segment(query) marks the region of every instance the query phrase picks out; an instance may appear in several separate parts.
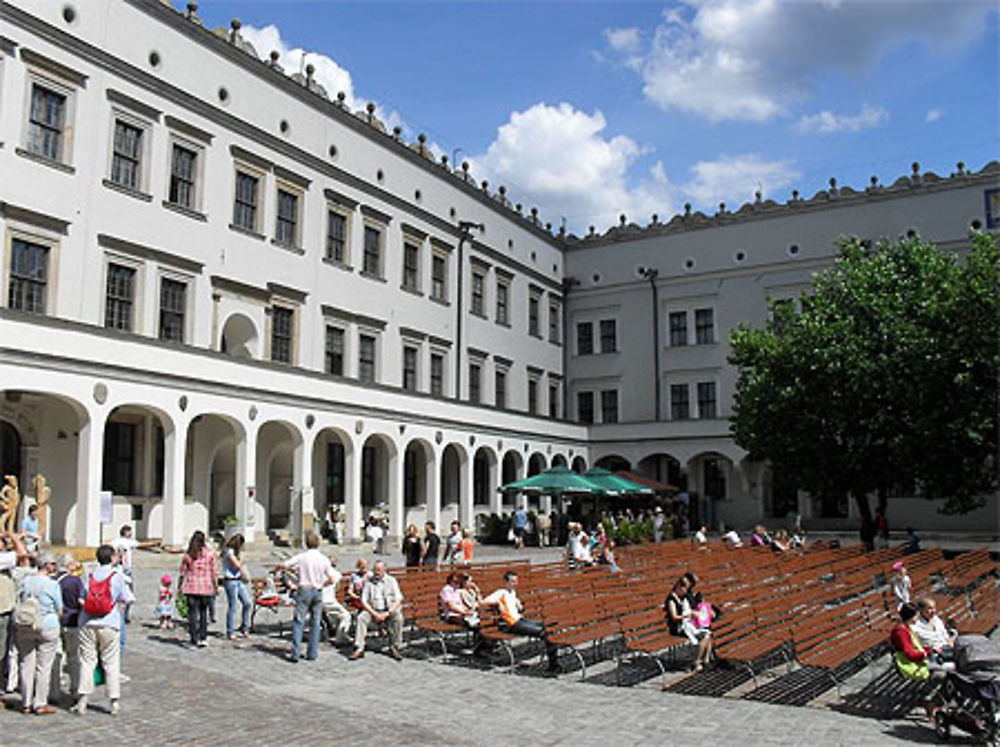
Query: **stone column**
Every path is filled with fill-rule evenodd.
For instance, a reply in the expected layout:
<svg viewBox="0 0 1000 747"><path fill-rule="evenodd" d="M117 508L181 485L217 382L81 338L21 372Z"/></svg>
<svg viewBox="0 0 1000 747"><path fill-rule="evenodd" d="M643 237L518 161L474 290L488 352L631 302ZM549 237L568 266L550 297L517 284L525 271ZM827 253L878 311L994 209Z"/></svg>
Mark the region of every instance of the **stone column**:
<svg viewBox="0 0 1000 747"><path fill-rule="evenodd" d="M99 410L88 412L88 421L82 425L78 432L77 457L77 481L76 532L73 540L73 544L92 547L99 545L101 532L100 521L100 495L102 476L104 429L106 412Z"/></svg>
<svg viewBox="0 0 1000 747"><path fill-rule="evenodd" d="M184 519L184 501L186 448L189 420L176 421L172 429L164 432L164 473L162 535L164 544L178 546L183 544L187 532Z"/></svg>
<svg viewBox="0 0 1000 747"><path fill-rule="evenodd" d="M363 445L353 446L345 455L345 488L344 492L346 519L346 543L356 543L361 538L362 511L361 500L362 470L362 461Z"/></svg>
<svg viewBox="0 0 1000 747"><path fill-rule="evenodd" d="M243 436L236 445L235 490L235 506L238 522L242 526L245 539L249 542L253 542L257 530L256 503L257 496L256 473L257 469L256 458L258 427L252 423L242 423L244 431Z"/></svg>

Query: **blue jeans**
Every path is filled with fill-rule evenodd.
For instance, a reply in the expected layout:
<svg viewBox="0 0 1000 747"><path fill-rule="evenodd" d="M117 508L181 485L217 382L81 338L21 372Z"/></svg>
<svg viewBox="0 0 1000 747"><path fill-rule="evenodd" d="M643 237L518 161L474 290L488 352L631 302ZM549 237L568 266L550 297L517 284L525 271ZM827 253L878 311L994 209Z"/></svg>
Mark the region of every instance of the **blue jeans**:
<svg viewBox="0 0 1000 747"><path fill-rule="evenodd" d="M304 625L308 616L310 624L307 659L313 660L317 657L321 626L321 620L323 608L321 590L308 588L299 588L296 594L296 603L293 624L293 645L292 658L299 659Z"/></svg>
<svg viewBox="0 0 1000 747"><path fill-rule="evenodd" d="M226 637L232 637L234 633L235 614L237 601L242 604L240 633L249 631L252 602L245 583L238 579L228 580L224 580L224 586L228 601L226 624Z"/></svg>

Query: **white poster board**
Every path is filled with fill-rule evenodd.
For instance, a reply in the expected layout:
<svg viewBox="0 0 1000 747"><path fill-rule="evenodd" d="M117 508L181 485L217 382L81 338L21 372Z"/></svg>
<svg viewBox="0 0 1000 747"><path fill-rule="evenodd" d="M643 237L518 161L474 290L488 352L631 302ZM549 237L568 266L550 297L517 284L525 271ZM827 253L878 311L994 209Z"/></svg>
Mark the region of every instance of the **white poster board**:
<svg viewBox="0 0 1000 747"><path fill-rule="evenodd" d="M100 508L99 515L101 524L113 524L113 493L110 491L100 491Z"/></svg>

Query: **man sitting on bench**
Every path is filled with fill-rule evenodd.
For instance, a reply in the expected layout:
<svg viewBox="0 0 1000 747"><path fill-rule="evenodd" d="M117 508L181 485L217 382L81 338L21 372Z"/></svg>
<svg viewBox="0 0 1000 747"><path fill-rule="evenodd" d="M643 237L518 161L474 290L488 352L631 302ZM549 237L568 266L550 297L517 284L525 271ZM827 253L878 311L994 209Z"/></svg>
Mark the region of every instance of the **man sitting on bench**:
<svg viewBox="0 0 1000 747"><path fill-rule="evenodd" d="M501 618L500 627L502 631L511 634L539 638L544 642L548 661L548 672L555 672L559 671L558 656L558 647L547 639L543 623L529 620L522 617L523 605L517 596L518 575L515 571L509 570L504 573L505 588L498 589L484 599L481 606L486 607L497 607Z"/></svg>

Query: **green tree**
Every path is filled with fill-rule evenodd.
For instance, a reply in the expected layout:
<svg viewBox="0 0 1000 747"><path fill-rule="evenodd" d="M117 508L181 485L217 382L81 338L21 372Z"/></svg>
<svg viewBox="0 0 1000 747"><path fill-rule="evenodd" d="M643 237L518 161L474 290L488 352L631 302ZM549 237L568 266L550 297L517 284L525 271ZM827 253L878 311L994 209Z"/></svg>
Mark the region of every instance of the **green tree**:
<svg viewBox="0 0 1000 747"><path fill-rule="evenodd" d="M841 240L835 266L814 276L812 291L803 294L801 314L788 302L771 303L772 318L761 328L739 327L732 332L730 362L739 369L731 427L735 441L757 460L770 462L776 472L813 494L848 492L857 504L862 520L862 537L869 541L874 534L869 495L875 493L883 510L893 488L940 500L942 513L962 513L984 504L984 495L997 490L998 414L1000 407L1000 247L994 236L980 232L972 236L970 252L962 258L915 238L869 247L855 240Z"/></svg>

